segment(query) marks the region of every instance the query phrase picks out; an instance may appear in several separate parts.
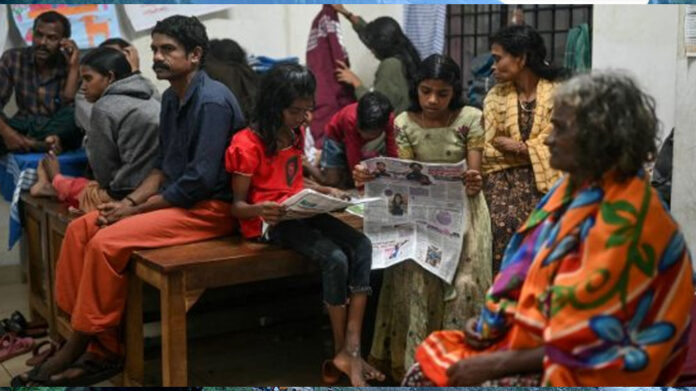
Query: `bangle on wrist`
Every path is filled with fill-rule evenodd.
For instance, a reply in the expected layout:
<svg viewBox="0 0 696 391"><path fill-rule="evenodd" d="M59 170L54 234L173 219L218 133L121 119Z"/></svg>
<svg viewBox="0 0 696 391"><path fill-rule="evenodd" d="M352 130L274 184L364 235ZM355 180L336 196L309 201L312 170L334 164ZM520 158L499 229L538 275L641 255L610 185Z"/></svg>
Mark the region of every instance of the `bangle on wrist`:
<svg viewBox="0 0 696 391"><path fill-rule="evenodd" d="M129 200L132 205L130 205L134 207L137 206L137 202L130 196L127 196L123 199Z"/></svg>

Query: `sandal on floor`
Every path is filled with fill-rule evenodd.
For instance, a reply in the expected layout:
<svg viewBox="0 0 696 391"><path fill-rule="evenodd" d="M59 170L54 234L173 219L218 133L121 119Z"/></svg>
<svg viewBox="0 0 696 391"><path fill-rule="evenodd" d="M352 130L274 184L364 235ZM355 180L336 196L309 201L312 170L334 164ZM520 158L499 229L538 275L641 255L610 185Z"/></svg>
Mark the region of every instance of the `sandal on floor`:
<svg viewBox="0 0 696 391"><path fill-rule="evenodd" d="M12 378L10 386L14 388L21 387L26 387L29 382L34 382L42 386L49 386L50 376L40 376L39 373L43 364L43 362L30 370L27 374L27 380L22 379L22 375L18 375Z"/></svg>
<svg viewBox="0 0 696 391"><path fill-rule="evenodd" d="M32 367L36 366L41 364L51 357L64 345L65 341L58 343L51 341L43 341L35 346L33 349L33 356L27 360L25 364Z"/></svg>
<svg viewBox="0 0 696 391"><path fill-rule="evenodd" d="M51 383L55 386L75 387L82 386L90 386L112 378L122 372L123 366L120 360L117 361L99 358L93 358L88 355L84 355L80 358L63 372L73 369L80 369L85 372L77 377L58 379Z"/></svg>
<svg viewBox="0 0 696 391"><path fill-rule="evenodd" d="M22 313L16 310L10 317L9 319L3 320L3 325L6 330L14 332L21 336L39 338L47 335L48 324L43 320L28 322Z"/></svg>
<svg viewBox="0 0 696 391"><path fill-rule="evenodd" d="M334 385L338 383L343 374L338 368L334 365L333 360L327 359L322 364L322 382L326 385Z"/></svg>
<svg viewBox="0 0 696 391"><path fill-rule="evenodd" d="M33 338L21 338L12 333L6 333L0 340L0 362L2 362L25 353L32 350L35 342Z"/></svg>
<svg viewBox="0 0 696 391"><path fill-rule="evenodd" d="M19 311L16 311L11 315L10 320L14 321L22 326L23 328L28 329L42 328L46 328L49 326L45 320L27 321L23 314Z"/></svg>

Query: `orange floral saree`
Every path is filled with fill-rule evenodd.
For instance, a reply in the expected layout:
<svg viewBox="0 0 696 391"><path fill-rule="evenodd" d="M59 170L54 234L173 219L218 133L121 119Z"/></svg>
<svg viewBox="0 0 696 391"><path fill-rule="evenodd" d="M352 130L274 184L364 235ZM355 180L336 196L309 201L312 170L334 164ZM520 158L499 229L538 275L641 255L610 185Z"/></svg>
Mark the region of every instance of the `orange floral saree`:
<svg viewBox="0 0 696 391"><path fill-rule="evenodd" d="M431 334L417 349L416 358L425 376L439 386L448 386L447 368L461 359L501 349L528 349L543 346L545 350L542 386L639 386L670 385L675 382L686 356L690 313L694 292L691 258L683 236L643 173L621 183L608 175L599 184L574 190L566 177L560 181L542 200L508 245L501 269L488 293L477 327L483 337L497 342L485 350L476 350L467 345L464 333L460 331L440 331Z"/></svg>

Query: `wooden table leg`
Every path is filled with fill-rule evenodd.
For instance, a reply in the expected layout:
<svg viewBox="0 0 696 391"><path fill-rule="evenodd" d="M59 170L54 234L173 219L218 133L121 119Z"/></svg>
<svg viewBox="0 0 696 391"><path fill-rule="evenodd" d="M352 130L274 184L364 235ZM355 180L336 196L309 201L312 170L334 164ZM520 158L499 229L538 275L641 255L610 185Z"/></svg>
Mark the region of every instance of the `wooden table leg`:
<svg viewBox="0 0 696 391"><path fill-rule="evenodd" d="M186 316L186 299L183 274L179 272L164 276L161 292L162 358L162 376L163 386L168 387L175 386L180 387L187 386L187 339Z"/></svg>
<svg viewBox="0 0 696 391"><path fill-rule="evenodd" d="M143 281L132 271L129 276L129 283L126 312L126 351L125 366L123 376L123 385L129 387L142 387L144 380L144 351L143 322Z"/></svg>

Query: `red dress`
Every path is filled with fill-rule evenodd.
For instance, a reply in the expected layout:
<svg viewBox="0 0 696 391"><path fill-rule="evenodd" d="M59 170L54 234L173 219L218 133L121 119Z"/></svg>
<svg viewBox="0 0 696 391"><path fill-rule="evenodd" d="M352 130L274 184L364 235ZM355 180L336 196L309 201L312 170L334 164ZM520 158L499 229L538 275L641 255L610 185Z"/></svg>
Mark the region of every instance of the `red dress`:
<svg viewBox="0 0 696 391"><path fill-rule="evenodd" d="M266 201L280 202L304 189L302 159L304 140L303 139L304 129L300 128L294 130L295 134L295 142L292 146L276 152L274 156L267 156L264 144L258 135L250 128L246 128L235 134L225 154L225 163L226 169L229 173L247 176L251 178L251 182L248 193L247 202L251 204L255 204ZM239 219L242 235L247 238L255 238L262 235L262 220L259 216L249 219Z"/></svg>

